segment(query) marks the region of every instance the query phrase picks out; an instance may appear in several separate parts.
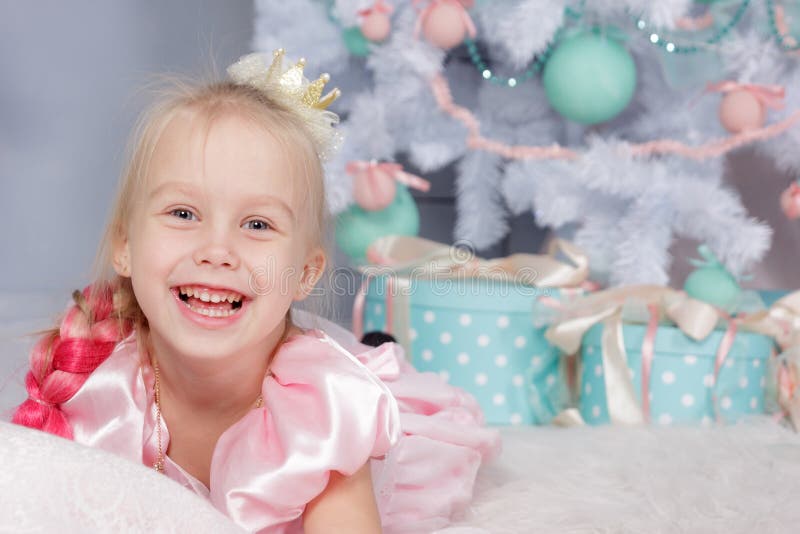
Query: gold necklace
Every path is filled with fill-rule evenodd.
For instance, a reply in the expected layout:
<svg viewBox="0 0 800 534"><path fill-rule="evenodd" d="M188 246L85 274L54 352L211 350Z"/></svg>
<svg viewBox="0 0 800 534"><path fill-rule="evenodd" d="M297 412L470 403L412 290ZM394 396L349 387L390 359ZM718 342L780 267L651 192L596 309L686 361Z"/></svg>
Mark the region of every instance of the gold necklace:
<svg viewBox="0 0 800 534"><path fill-rule="evenodd" d="M164 467L165 457L163 451L162 441L161 422L162 418L160 404L160 391L159 368L157 362L153 361L153 366L155 378L154 385L154 394L156 409L156 422L157 444L157 458L152 467L159 473L164 473ZM260 393L254 405L254 410L263 406L263 397Z"/></svg>

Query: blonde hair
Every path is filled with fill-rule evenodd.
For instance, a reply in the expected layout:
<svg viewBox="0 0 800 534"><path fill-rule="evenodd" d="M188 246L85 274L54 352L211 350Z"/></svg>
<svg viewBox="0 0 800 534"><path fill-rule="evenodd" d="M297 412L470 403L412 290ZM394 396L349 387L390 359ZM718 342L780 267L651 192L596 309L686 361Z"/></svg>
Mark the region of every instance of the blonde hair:
<svg viewBox="0 0 800 534"><path fill-rule="evenodd" d="M227 81L203 84L188 82L172 78L166 89L161 89L155 103L141 115L129 143L129 160L122 174L107 226L101 240L93 266L93 283L81 292L74 292L75 305L66 312L59 327L46 331L31 354L31 370L25 378L29 399L17 408L13 418L15 422L70 438L72 430L59 405L72 397L93 370L108 357L116 343L133 331L140 345L147 342L148 323L136 299L130 278L119 276L113 269L114 244L126 234L136 201L142 197L152 157L163 131L176 115L185 110L198 114L207 133L213 121L232 112L265 129L293 156L289 158L295 174L303 177L302 206L296 215L303 223L309 248L327 249L325 188L323 168L319 156L322 148L317 146L301 118L256 88ZM320 312L325 305L326 300L315 300Z"/></svg>

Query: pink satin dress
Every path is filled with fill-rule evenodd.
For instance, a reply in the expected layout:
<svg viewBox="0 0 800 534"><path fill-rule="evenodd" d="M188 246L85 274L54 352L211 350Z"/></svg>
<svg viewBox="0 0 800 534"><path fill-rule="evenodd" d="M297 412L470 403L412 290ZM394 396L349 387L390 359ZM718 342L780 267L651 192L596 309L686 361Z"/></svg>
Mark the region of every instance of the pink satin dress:
<svg viewBox="0 0 800 534"><path fill-rule="evenodd" d="M472 396L446 384L435 374L416 372L404 358L400 346L390 343L374 348L361 345L348 351L319 329L290 337L278 350L262 386L263 406L252 410L220 436L212 456L208 488L166 456L164 474L203 497L247 531L263 533L302 533L302 514L307 503L323 491L333 470L349 476L370 460L374 489L385 533L424 533L446 526L451 517L469 504L479 465L500 450L498 432L482 427L482 413ZM76 442L109 451L151 467L157 458L156 412L153 394L154 375L148 361L138 352L134 334L118 344L108 359L94 371L74 397L62 405L72 425ZM169 431L162 419L162 450L168 450Z"/></svg>

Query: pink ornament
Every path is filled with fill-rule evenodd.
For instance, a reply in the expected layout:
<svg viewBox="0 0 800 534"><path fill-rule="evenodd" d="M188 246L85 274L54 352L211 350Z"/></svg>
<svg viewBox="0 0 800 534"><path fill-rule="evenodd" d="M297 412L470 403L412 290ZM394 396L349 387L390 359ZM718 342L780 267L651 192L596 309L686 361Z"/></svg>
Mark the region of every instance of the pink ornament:
<svg viewBox="0 0 800 534"><path fill-rule="evenodd" d="M353 183L353 192L356 203L365 210L370 211L378 211L386 208L393 202L396 191L396 181L386 172L376 165L368 168L357 171L354 176Z"/></svg>
<svg viewBox="0 0 800 534"><path fill-rule="evenodd" d="M366 211L379 211L388 207L394 200L396 192L396 182L400 182L409 187L423 191L428 191L431 183L417 176L404 172L401 165L394 163L379 163L375 161L356 161L349 162L346 166L346 172L353 177L353 192L356 203Z"/></svg>
<svg viewBox="0 0 800 534"><path fill-rule="evenodd" d="M725 129L732 133L740 133L745 131L758 129L764 126L765 120L765 110L763 105L753 94L746 90L741 89L728 92L723 98L719 110L719 115L721 123Z"/></svg>
<svg viewBox="0 0 800 534"><path fill-rule="evenodd" d="M782 210L789 219L796 219L800 218L800 184L797 182L793 182L782 194L780 199Z"/></svg>
<svg viewBox="0 0 800 534"><path fill-rule="evenodd" d="M391 21L389 16L392 12L393 8L382 0L377 0L372 7L359 11L361 18L360 29L365 38L375 43L379 43L387 39L391 31Z"/></svg>
<svg viewBox="0 0 800 534"><path fill-rule="evenodd" d="M709 84L707 88L707 92L722 92L724 96L720 105L719 113L721 124L730 132L736 134L747 131L760 129L764 126L766 115L766 108L780 109L784 106L783 101L785 90L783 86L775 85L745 84L730 80Z"/></svg>
<svg viewBox="0 0 800 534"><path fill-rule="evenodd" d="M417 27L417 34L421 26L422 32L428 42L439 48L447 50L461 44L468 33L474 39L476 31L473 23L462 3L457 0L432 0L419 16Z"/></svg>
<svg viewBox="0 0 800 534"><path fill-rule="evenodd" d="M388 38L391 30L391 25L390 18L386 13L373 12L365 17L361 23L360 28L364 36L369 40L376 43L382 42Z"/></svg>

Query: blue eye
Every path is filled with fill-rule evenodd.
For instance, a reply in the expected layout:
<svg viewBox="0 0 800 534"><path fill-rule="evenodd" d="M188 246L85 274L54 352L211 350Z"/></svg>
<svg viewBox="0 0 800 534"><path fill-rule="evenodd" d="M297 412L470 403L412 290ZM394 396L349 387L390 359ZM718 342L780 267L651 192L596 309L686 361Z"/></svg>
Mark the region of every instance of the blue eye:
<svg viewBox="0 0 800 534"><path fill-rule="evenodd" d="M194 213L187 209L179 208L171 211L170 214L175 216L184 220L192 220L193 217L195 217Z"/></svg>
<svg viewBox="0 0 800 534"><path fill-rule="evenodd" d="M249 221L244 224L250 229L261 231L265 231L273 228L271 226L268 222L259 219L255 219Z"/></svg>

